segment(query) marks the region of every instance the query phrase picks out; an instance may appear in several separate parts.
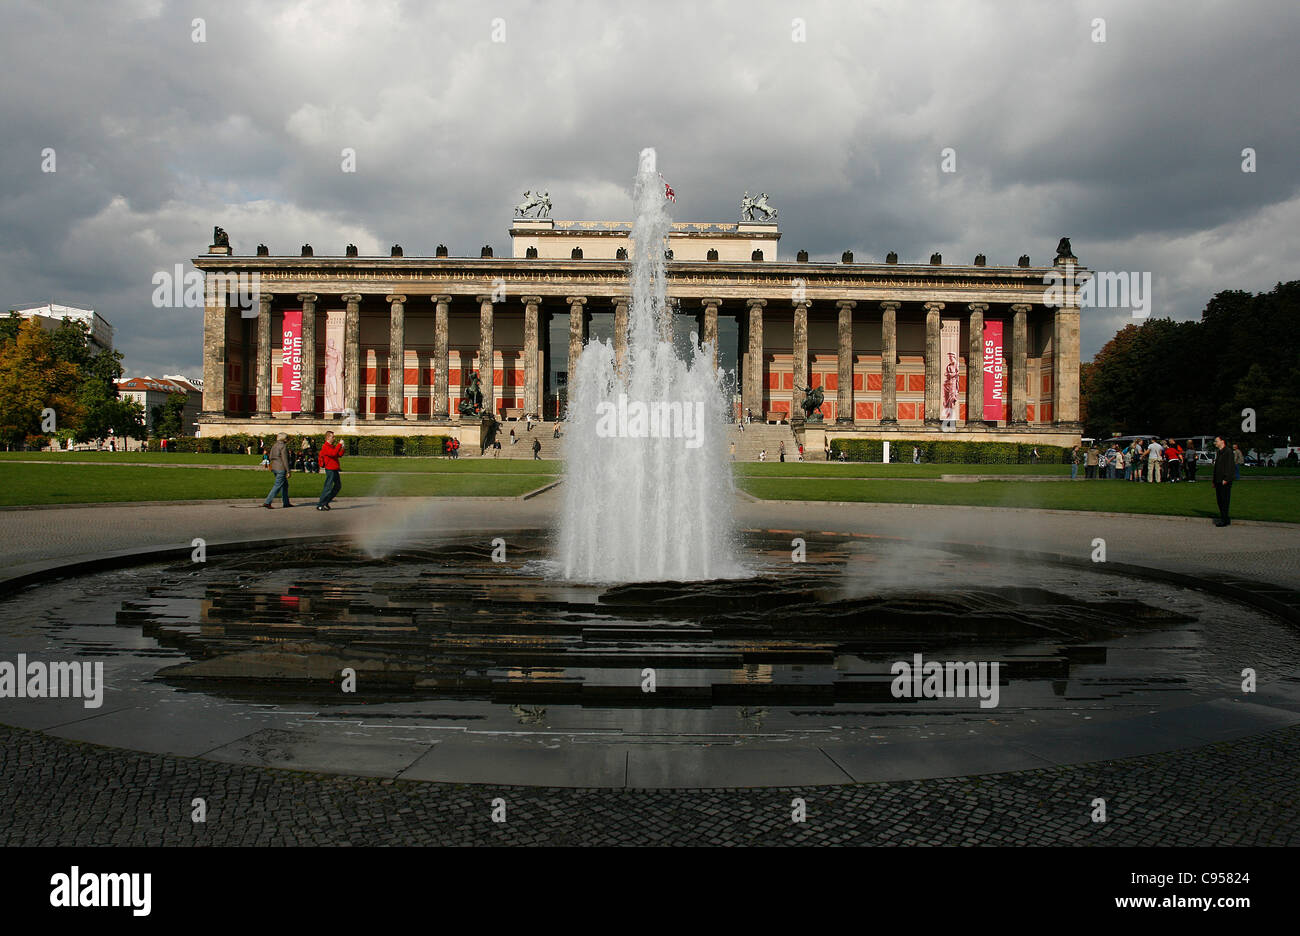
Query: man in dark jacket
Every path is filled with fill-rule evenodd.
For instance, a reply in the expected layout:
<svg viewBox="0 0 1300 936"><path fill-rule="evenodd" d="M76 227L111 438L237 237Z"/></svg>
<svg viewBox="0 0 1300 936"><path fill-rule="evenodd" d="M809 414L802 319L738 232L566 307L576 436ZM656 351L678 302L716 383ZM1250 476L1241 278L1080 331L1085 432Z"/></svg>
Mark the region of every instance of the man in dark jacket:
<svg viewBox="0 0 1300 936"><path fill-rule="evenodd" d="M1213 468L1213 484L1221 519L1215 520L1215 526L1222 527L1230 524L1229 514L1230 490L1236 467L1232 453L1222 436L1216 436L1214 444L1218 449Z"/></svg>
<svg viewBox="0 0 1300 936"><path fill-rule="evenodd" d="M279 433L269 452L269 469L274 472L275 480L274 485L262 505L265 509L271 509L273 501L278 492L282 497L282 507L287 508L292 506L289 499L289 487L288 474L291 469L291 456L288 450L286 433Z"/></svg>

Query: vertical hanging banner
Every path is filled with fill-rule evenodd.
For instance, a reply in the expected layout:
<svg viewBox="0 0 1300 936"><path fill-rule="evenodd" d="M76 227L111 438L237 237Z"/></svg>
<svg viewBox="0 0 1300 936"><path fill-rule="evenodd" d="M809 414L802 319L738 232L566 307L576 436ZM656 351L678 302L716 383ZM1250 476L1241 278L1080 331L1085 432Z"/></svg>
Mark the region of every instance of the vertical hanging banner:
<svg viewBox="0 0 1300 936"><path fill-rule="evenodd" d="M983 368L984 406L983 415L986 420L1006 420L1006 396L1007 384L1004 354L1003 322L999 320L986 320L984 325L982 370Z"/></svg>
<svg viewBox="0 0 1300 936"><path fill-rule="evenodd" d="M942 375L940 419L944 421L956 421L959 417L960 377L960 353L959 349L960 321L956 319L946 319L941 322L940 342Z"/></svg>
<svg viewBox="0 0 1300 936"><path fill-rule="evenodd" d="M324 409L326 413L339 414L343 412L345 404L343 380L343 358L345 323L345 310L332 310L327 313L325 359L325 380Z"/></svg>
<svg viewBox="0 0 1300 936"><path fill-rule="evenodd" d="M291 310L283 312L281 365L282 370L281 412L302 412L302 309Z"/></svg>

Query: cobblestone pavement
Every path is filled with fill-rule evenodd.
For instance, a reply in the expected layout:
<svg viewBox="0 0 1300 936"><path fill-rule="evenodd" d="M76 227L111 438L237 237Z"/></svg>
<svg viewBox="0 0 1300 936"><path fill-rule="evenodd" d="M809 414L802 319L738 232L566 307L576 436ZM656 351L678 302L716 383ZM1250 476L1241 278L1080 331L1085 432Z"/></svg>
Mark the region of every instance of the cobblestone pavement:
<svg viewBox="0 0 1300 936"><path fill-rule="evenodd" d="M597 845L601 844L728 845L1300 845L1300 727L1195 749L1085 765L962 778L842 786L749 790L582 790L455 785L321 776L100 748L18 729L0 728L0 845L19 845ZM1106 799L1107 822L1092 822L1092 803L1097 796ZM193 798L206 799L207 822L190 820ZM806 801L806 822L792 822L793 799ZM505 800L506 822L492 822L493 799Z"/></svg>

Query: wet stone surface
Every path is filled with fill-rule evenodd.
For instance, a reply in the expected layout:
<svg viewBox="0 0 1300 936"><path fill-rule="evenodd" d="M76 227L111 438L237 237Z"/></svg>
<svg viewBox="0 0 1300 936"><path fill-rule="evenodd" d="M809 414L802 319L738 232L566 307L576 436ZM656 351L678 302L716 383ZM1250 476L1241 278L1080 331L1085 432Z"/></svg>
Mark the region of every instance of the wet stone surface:
<svg viewBox="0 0 1300 936"><path fill-rule="evenodd" d="M550 743L554 736L818 741L865 744L940 738L1005 738L1024 731L1147 714L1236 691L1243 665L1257 669L1261 684L1288 677L1300 660L1300 641L1294 631L1263 614L1196 592L1084 570L1011 564L894 542L829 537L808 538L807 562L791 563L790 540L752 535L744 542L753 577L712 582L592 586L559 581L545 539L522 534L510 538L507 563L493 563L491 546L467 540L401 548L382 556L329 544L109 573L24 593L0 610L0 651L105 659L110 701L126 696L143 710L192 706L198 718L243 719L251 732L268 712L303 719L354 719L367 726L426 726ZM976 698L894 698L891 665L921 653L925 660L999 662L999 706L983 709ZM343 669L356 671L356 692L343 692ZM655 692L644 692L646 668L654 669Z"/></svg>

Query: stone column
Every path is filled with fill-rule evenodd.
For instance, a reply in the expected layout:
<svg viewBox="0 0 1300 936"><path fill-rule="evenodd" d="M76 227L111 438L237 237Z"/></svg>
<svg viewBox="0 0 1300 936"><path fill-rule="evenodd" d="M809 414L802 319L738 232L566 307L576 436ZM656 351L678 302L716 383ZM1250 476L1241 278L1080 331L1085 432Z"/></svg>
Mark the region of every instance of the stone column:
<svg viewBox="0 0 1300 936"><path fill-rule="evenodd" d="M387 295L386 299L390 304L390 343L388 359L389 376L388 387L388 410L386 418L397 420L405 419L404 394L405 334L404 305L406 301L406 295Z"/></svg>
<svg viewBox="0 0 1300 936"><path fill-rule="evenodd" d="M837 409L836 424L851 425L854 421L853 354L852 312L856 305L855 301L841 300L836 303L839 310L837 359L838 369Z"/></svg>
<svg viewBox="0 0 1300 936"><path fill-rule="evenodd" d="M742 408L752 411L755 419L762 421L764 415L762 410L763 390L764 345L763 336L763 309L767 303L765 299L750 299L746 301L749 308L747 365L744 384L746 388L742 394Z"/></svg>
<svg viewBox="0 0 1300 936"><path fill-rule="evenodd" d="M344 395L345 417L349 413L359 420L365 416L361 411L361 368L362 364L359 339L359 305L363 296L359 294L346 294L341 297L346 304L346 311L344 327Z"/></svg>
<svg viewBox="0 0 1300 936"><path fill-rule="evenodd" d="M448 340L449 330L449 307L452 297L448 295L432 296L436 310L435 324L434 377L434 396L431 414L433 418L444 419L449 417L448 371L449 363Z"/></svg>
<svg viewBox="0 0 1300 936"><path fill-rule="evenodd" d="M984 303L970 303L968 307L970 312L969 325L968 358L966 371L967 377L967 409L966 422L968 426L983 422L983 317L989 306Z"/></svg>
<svg viewBox="0 0 1300 936"><path fill-rule="evenodd" d="M1053 420L1058 426L1077 431L1079 427L1079 400L1080 314L1074 263L1063 264L1066 287L1066 301L1055 310L1053 345Z"/></svg>
<svg viewBox="0 0 1300 936"><path fill-rule="evenodd" d="M259 296L259 310L257 324L256 415L259 419L269 417L271 412L271 306L275 295L262 292Z"/></svg>
<svg viewBox="0 0 1300 936"><path fill-rule="evenodd" d="M1009 382L1012 424L1022 426L1027 423L1027 314L1030 308L1029 304L1017 304L1010 307L1014 314L1013 323L1013 343L1012 364L1010 369Z"/></svg>
<svg viewBox="0 0 1300 936"><path fill-rule="evenodd" d="M880 303L882 315L882 425L897 425L897 346L896 313L901 306L901 302L887 301Z"/></svg>
<svg viewBox="0 0 1300 936"><path fill-rule="evenodd" d="M626 296L615 297L614 326L614 347L616 367L621 368L623 360L626 355L628 339L628 318L629 300Z"/></svg>
<svg viewBox="0 0 1300 936"><path fill-rule="evenodd" d="M793 303L794 312L793 323L792 364L793 382L791 408L791 416L802 415L802 405L807 392L801 389L809 387L808 370L807 318L811 300L798 300Z"/></svg>
<svg viewBox="0 0 1300 936"><path fill-rule="evenodd" d="M539 388L539 307L542 299L539 295L521 297L525 307L524 332L524 355L525 361L524 406L525 416L530 415L540 418L541 403L538 392Z"/></svg>
<svg viewBox="0 0 1300 936"><path fill-rule="evenodd" d="M296 298L302 305L302 325L301 329L302 343L302 377L301 392L302 400L301 417L316 417L316 378L317 374L315 325L317 294L299 294Z"/></svg>
<svg viewBox="0 0 1300 936"><path fill-rule="evenodd" d="M569 393L575 385L576 373L576 365L581 354L585 336L585 319L584 306L587 301L586 297L569 296L566 300L570 305L569 319L570 325L567 369Z"/></svg>
<svg viewBox="0 0 1300 936"><path fill-rule="evenodd" d="M492 296L488 294L475 297L480 306L479 378L483 396L483 412L496 414L494 374L495 370L494 351L494 321Z"/></svg>
<svg viewBox="0 0 1300 936"><path fill-rule="evenodd" d="M942 370L940 328L940 312L946 305L941 302L928 302L924 304L927 311L926 322L924 412L925 425L939 425L942 395Z"/></svg>
<svg viewBox="0 0 1300 936"><path fill-rule="evenodd" d="M227 300L224 290L209 285L205 292L203 347L204 382L202 415L208 417L221 417L225 415L227 404L226 384L227 368Z"/></svg>
<svg viewBox="0 0 1300 936"><path fill-rule="evenodd" d="M713 372L716 372L718 360L718 331L718 311L722 300L717 298L705 298L700 301L704 309L704 319L701 340L704 345L712 344L713 348L711 359Z"/></svg>

